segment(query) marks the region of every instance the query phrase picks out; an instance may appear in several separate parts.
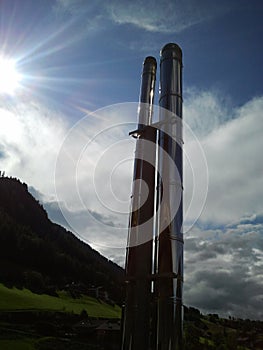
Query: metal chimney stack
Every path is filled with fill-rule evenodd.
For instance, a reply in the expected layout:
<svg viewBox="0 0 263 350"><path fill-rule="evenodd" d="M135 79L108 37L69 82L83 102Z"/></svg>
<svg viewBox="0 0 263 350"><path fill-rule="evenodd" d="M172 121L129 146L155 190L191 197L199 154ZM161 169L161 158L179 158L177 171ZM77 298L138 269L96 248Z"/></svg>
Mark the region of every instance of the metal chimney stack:
<svg viewBox="0 0 263 350"><path fill-rule="evenodd" d="M154 211L155 173L155 159L156 129L151 127L152 119L152 113L156 74L156 60L152 57L147 57L144 62L142 76L138 123L138 129L130 134L137 138L134 164L133 187L131 201L131 209L128 240L126 256L126 293L125 310L123 310L122 325L123 332L122 339L122 350L135 349L149 349L151 315L150 317L151 306L149 298L151 297L151 283L152 263ZM148 197L147 194L147 189L142 187L145 183L148 187Z"/></svg>
<svg viewBox="0 0 263 350"><path fill-rule="evenodd" d="M126 256L126 298L122 318L122 335L121 350L181 350L183 346L182 341L182 295L183 273L182 194L182 52L179 46L175 44L166 44L161 52L160 72L159 123L152 124L152 120L156 67L156 60L152 57L147 57L144 62L142 77L139 111L138 116L138 128L130 134L137 138L135 155L133 184L128 242ZM148 186L146 190L144 184Z"/></svg>
<svg viewBox="0 0 263 350"><path fill-rule="evenodd" d="M156 276L157 318L157 350L182 349L182 314L183 256L183 241L182 226L183 220L182 181L182 92L182 52L179 46L175 44L166 44L161 52L160 73L160 96L159 100L160 110L159 148L158 163L158 170L161 180L158 185L157 189L158 193L157 197L160 210L157 220L158 224L158 256Z"/></svg>

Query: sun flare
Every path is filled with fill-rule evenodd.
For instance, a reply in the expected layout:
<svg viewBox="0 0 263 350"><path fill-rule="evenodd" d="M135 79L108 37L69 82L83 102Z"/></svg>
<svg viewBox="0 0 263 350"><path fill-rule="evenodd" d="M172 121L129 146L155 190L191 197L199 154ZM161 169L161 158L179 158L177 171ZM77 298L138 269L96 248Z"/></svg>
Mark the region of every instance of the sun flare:
<svg viewBox="0 0 263 350"><path fill-rule="evenodd" d="M5 58L4 57L0 57L0 93L14 94L15 90L19 87L19 83L21 80L21 75L17 72L16 68L16 64L14 60Z"/></svg>

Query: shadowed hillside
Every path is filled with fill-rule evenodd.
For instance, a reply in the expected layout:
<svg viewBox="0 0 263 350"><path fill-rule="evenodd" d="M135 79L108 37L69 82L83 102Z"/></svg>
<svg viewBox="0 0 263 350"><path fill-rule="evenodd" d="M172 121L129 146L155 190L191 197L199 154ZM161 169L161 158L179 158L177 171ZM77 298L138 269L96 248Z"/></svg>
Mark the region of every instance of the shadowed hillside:
<svg viewBox="0 0 263 350"><path fill-rule="evenodd" d="M36 199L28 191L27 185L16 179L1 176L0 181L0 281L8 286L25 287L35 292L54 294L56 290L67 289L77 296L91 287L98 287L108 293L110 299L117 302L121 302L121 287L123 275L123 270L118 266L101 255L64 228L50 221L46 212Z"/></svg>

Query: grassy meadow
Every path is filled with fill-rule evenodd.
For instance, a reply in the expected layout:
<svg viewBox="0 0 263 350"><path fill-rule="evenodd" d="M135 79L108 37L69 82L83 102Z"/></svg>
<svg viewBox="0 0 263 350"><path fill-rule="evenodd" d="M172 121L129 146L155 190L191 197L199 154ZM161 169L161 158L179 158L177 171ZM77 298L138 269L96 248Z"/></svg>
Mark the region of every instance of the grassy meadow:
<svg viewBox="0 0 263 350"><path fill-rule="evenodd" d="M45 294L39 295L32 292L26 289L8 288L1 284L0 285L0 311L27 310L44 310L68 312L72 312L78 314L85 310L90 317L113 318L119 318L121 314L121 310L119 306L112 306L103 302L100 302L94 298L86 296L82 296L77 299L73 299L67 292L63 291L58 292L59 297L50 296Z"/></svg>

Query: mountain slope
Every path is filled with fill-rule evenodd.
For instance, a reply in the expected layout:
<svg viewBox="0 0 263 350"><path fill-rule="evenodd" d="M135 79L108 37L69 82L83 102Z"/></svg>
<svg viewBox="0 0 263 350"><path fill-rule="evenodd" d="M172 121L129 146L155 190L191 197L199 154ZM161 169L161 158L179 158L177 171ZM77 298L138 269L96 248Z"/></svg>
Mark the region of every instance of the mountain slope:
<svg viewBox="0 0 263 350"><path fill-rule="evenodd" d="M82 290L92 286L101 287L109 293L111 299L121 302L121 285L123 277L123 270L118 266L101 255L64 228L50 221L46 212L36 199L28 191L27 185L14 178L0 177L0 281L8 285L14 285L18 287L26 287L36 292L45 292L49 290L61 289L65 287Z"/></svg>

